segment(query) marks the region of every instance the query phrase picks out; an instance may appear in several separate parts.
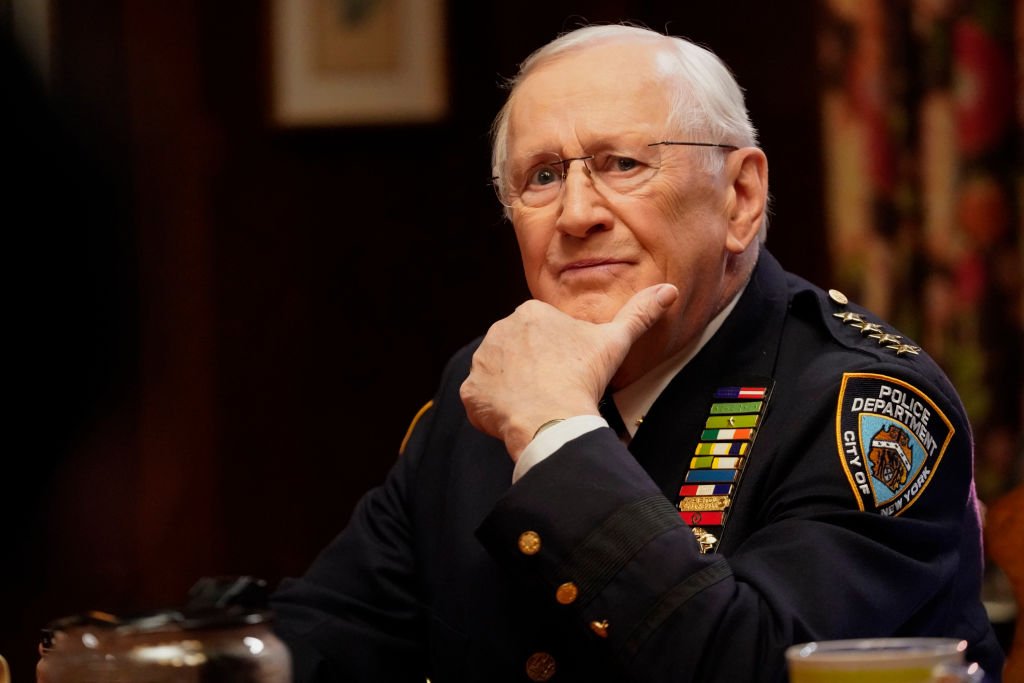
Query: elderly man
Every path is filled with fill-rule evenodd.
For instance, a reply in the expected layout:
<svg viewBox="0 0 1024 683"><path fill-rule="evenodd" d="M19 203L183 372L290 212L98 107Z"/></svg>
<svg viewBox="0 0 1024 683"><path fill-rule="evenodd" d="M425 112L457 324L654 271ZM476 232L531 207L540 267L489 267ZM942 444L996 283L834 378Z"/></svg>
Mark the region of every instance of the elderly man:
<svg viewBox="0 0 1024 683"><path fill-rule="evenodd" d="M979 599L981 560L969 425L955 391L925 352L834 290L827 293L788 273L763 249L768 203L767 164L736 83L715 55L686 41L627 26L587 27L560 37L525 61L494 127L494 182L515 230L533 298L452 359L434 399L416 418L388 481L364 498L346 529L299 580L285 580L274 597L278 631L292 649L297 681L518 681L779 681L785 679L784 649L795 642L863 636L927 635L966 638L970 656L997 674L1001 657Z"/></svg>

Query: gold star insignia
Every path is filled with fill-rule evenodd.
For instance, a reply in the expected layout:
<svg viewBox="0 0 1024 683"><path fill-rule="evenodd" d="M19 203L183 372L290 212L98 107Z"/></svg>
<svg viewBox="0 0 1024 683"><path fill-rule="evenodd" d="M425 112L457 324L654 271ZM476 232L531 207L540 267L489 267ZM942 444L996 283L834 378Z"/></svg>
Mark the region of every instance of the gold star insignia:
<svg viewBox="0 0 1024 683"><path fill-rule="evenodd" d="M901 335L896 335L885 333L873 334L869 336L872 338L877 339L880 345L900 344Z"/></svg>
<svg viewBox="0 0 1024 683"><path fill-rule="evenodd" d="M898 356L907 353L914 355L918 355L920 351L920 348L916 346L901 343L899 344L890 345L886 347L895 351Z"/></svg>
<svg viewBox="0 0 1024 683"><path fill-rule="evenodd" d="M879 324L873 323L865 323L856 327L858 327L861 329L862 334L883 333L883 328Z"/></svg>
<svg viewBox="0 0 1024 683"><path fill-rule="evenodd" d="M840 313L833 313L833 316L839 318L844 324L857 323L862 324L866 322L860 314L852 312L844 312Z"/></svg>

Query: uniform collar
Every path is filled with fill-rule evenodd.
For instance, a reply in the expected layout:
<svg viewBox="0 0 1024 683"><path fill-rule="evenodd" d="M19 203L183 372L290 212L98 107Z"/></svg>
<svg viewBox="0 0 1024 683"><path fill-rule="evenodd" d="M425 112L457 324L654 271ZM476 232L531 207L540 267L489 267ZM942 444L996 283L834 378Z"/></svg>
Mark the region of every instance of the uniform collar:
<svg viewBox="0 0 1024 683"><path fill-rule="evenodd" d="M647 412L668 384L707 343L716 333L731 313L749 284L750 280L708 324L697 340L670 357L629 385L613 393L612 397L629 433L632 438Z"/></svg>

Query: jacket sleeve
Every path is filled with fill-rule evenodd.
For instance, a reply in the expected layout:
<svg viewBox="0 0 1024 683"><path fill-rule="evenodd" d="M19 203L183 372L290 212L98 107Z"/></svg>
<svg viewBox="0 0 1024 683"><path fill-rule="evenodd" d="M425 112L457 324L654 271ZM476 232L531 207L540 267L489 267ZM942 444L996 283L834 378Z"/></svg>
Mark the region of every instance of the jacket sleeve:
<svg viewBox="0 0 1024 683"><path fill-rule="evenodd" d="M608 428L575 439L527 473L498 504L477 533L491 554L515 573L535 577L553 608L570 612L580 632L595 647L609 651L631 681L785 681L784 647L808 640L925 633L978 639L987 627L983 614L951 614L980 572L980 557L970 557L979 530L972 489L972 444L966 420L954 393L902 365L872 366L872 372L918 387L950 421L952 432L937 464L919 484L915 502L895 515L862 507L843 465L838 430L841 376L822 359L823 367L807 369L799 380L788 384L771 431L760 436L758 456L767 463L747 494L748 514L759 520L755 529L726 555L701 554L692 532L653 481ZM534 532L527 553L519 546L523 533ZM960 585L963 564L971 568Z"/></svg>
<svg viewBox="0 0 1024 683"><path fill-rule="evenodd" d="M350 681L423 681L426 667L424 614L419 593L410 496L418 465L435 422L436 410L432 402L418 415L403 444L402 452L383 484L367 493L358 503L346 528L322 551L302 577L284 579L271 597L275 631L291 651L294 683Z"/></svg>

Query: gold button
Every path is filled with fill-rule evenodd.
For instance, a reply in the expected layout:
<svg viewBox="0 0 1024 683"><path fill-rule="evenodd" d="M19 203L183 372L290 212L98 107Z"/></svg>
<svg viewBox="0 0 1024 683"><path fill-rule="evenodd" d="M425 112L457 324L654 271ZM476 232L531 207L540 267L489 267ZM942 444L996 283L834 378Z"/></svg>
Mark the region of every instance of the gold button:
<svg viewBox="0 0 1024 683"><path fill-rule="evenodd" d="M829 289L828 292L829 296L833 302L840 305L844 305L848 304L848 299L846 295L840 291L835 289Z"/></svg>
<svg viewBox="0 0 1024 683"><path fill-rule="evenodd" d="M556 593L556 599L559 604L568 605L574 602L578 595L578 587L572 582L566 582L557 587Z"/></svg>
<svg viewBox="0 0 1024 683"><path fill-rule="evenodd" d="M554 658L549 654L545 652L536 652L527 659L526 664L526 672L530 680L540 683L550 680L554 675L556 671L556 663Z"/></svg>
<svg viewBox="0 0 1024 683"><path fill-rule="evenodd" d="M535 531L526 531L519 536L518 543L518 547L521 552L526 555L534 555L538 553L541 547L541 542L540 537Z"/></svg>
<svg viewBox="0 0 1024 683"><path fill-rule="evenodd" d="M589 625L592 631L600 638L607 638L609 625L608 620L603 620L599 621L592 621Z"/></svg>

